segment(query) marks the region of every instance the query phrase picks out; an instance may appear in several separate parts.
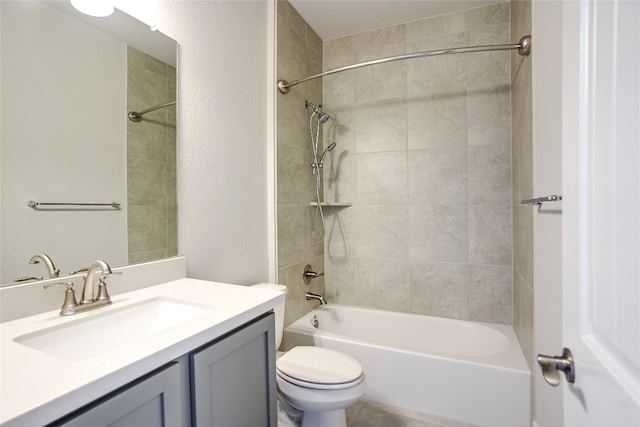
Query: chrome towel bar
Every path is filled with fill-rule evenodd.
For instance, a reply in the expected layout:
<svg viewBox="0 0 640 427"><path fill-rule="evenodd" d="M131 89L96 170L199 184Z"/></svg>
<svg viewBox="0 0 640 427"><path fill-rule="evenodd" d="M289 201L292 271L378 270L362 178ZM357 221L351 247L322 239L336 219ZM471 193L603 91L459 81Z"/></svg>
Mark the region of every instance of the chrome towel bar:
<svg viewBox="0 0 640 427"><path fill-rule="evenodd" d="M120 209L121 204L116 202L106 203L70 203L48 202L39 202L31 200L27 203L27 206L37 210L41 207L51 206L60 207L110 207L116 209Z"/></svg>
<svg viewBox="0 0 640 427"><path fill-rule="evenodd" d="M545 202L557 201L561 201L562 200L562 196L558 195L550 195L548 196L531 199L523 200L521 200L520 204L527 205L532 205L534 204L540 206Z"/></svg>

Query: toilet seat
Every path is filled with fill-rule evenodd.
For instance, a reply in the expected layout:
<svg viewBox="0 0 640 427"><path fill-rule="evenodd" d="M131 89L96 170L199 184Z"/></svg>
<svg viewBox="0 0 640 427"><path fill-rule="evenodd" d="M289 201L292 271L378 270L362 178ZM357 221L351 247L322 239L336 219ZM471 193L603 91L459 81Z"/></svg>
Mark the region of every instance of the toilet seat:
<svg viewBox="0 0 640 427"><path fill-rule="evenodd" d="M345 354L327 348L310 346L299 346L293 348L277 360L276 365L278 376L285 381L303 387L317 389L343 389L355 386L362 382L364 378L362 367L356 360Z"/></svg>

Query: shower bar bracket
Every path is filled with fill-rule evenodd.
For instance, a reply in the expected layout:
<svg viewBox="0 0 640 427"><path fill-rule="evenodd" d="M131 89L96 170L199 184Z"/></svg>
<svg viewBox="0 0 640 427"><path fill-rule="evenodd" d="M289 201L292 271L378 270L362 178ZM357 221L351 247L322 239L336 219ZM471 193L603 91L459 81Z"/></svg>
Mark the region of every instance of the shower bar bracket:
<svg viewBox="0 0 640 427"><path fill-rule="evenodd" d="M489 45L455 48L427 51L401 55L378 59L354 64L333 69L307 77L289 82L282 79L277 81L277 85L279 92L284 94L288 93L291 87L307 81L337 73L353 69L400 60L463 53L503 50L517 50L518 54L522 56L528 56L531 48L531 35L526 35L520 39L517 44Z"/></svg>
<svg viewBox="0 0 640 427"><path fill-rule="evenodd" d="M128 117L131 121L135 122L139 122L142 120L142 116L150 112L154 111L158 109L165 108L176 104L176 101L172 101L154 106L140 112L137 112L133 111L128 113Z"/></svg>
<svg viewBox="0 0 640 427"><path fill-rule="evenodd" d="M78 203L44 202L39 202L31 200L27 203L28 207L35 209L40 209L40 207L46 207L48 206L61 208L68 207L110 207L119 210L121 205L121 204L116 202L106 203Z"/></svg>
<svg viewBox="0 0 640 427"><path fill-rule="evenodd" d="M548 196L531 199L523 200L521 202L522 205L536 205L540 206L545 202L560 201L562 200L562 196L558 195L550 195Z"/></svg>

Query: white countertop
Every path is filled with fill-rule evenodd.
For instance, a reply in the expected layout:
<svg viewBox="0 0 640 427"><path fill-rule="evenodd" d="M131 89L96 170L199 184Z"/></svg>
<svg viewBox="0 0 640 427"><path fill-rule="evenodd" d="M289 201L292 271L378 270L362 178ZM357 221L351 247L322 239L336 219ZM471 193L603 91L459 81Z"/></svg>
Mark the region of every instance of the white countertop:
<svg viewBox="0 0 640 427"><path fill-rule="evenodd" d="M7 426L41 425L55 420L117 388L165 364L271 310L277 305L284 302L284 294L271 290L219 283L186 278L113 296L111 305L71 316L59 317L59 310L51 311L0 324L0 425ZM62 360L31 348L13 339L40 330L88 318L157 297L165 297L177 301L214 308L202 315L142 339L134 345L122 345L85 360L76 361Z"/></svg>

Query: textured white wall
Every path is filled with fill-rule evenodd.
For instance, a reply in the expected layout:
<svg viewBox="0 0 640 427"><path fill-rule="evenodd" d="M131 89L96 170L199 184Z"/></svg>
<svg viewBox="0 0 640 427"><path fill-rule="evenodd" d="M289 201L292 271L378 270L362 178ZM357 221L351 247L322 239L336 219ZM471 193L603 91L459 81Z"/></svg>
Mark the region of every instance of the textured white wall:
<svg viewBox="0 0 640 427"><path fill-rule="evenodd" d="M179 43L178 74L178 252L187 257L187 273L189 277L243 284L267 280L269 275L267 224L267 87L267 68L270 60L267 56L268 1L167 1L127 2L123 0L115 5L140 20L156 27Z"/></svg>

